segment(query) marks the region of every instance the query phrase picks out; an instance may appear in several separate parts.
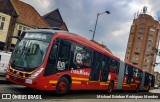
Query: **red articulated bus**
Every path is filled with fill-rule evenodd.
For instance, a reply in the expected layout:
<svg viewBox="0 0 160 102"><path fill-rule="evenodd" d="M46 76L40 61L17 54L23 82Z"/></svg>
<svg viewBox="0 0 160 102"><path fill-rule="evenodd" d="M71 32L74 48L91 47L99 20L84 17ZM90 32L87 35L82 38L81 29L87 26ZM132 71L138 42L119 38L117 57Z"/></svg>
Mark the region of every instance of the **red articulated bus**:
<svg viewBox="0 0 160 102"><path fill-rule="evenodd" d="M63 31L44 29L37 29L35 30L26 31L23 37L18 41L14 50L12 54L8 68L6 74L6 79L14 83L19 85L23 85L34 89L43 90L54 90L57 94L61 95L66 93L70 90L106 90L109 94L114 90L136 90L134 91L143 90L149 90L154 84L154 76L148 73L147 73L131 64L122 61L116 57L106 50L94 43L89 40L78 35Z"/></svg>

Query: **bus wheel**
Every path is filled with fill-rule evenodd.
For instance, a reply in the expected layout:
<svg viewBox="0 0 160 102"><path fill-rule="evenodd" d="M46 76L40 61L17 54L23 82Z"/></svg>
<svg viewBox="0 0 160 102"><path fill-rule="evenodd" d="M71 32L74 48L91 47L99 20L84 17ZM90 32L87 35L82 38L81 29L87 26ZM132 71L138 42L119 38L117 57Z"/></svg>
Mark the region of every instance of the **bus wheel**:
<svg viewBox="0 0 160 102"><path fill-rule="evenodd" d="M66 94L69 90L70 86L69 80L65 77L64 77L60 78L60 79L57 84L56 87L56 94L58 95L62 95Z"/></svg>
<svg viewBox="0 0 160 102"><path fill-rule="evenodd" d="M109 94L113 92L114 85L113 82L110 82L109 87L108 85L107 93L109 93Z"/></svg>

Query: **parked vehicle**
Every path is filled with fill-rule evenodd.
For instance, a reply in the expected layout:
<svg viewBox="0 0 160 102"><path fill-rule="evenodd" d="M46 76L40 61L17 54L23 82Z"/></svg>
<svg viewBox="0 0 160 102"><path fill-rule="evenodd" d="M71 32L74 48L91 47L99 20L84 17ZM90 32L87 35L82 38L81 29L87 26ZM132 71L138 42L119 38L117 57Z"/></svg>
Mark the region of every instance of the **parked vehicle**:
<svg viewBox="0 0 160 102"><path fill-rule="evenodd" d="M159 88L159 85L157 84L155 84L154 88L157 89Z"/></svg>
<svg viewBox="0 0 160 102"><path fill-rule="evenodd" d="M6 72L9 61L11 56L11 52L1 51L0 54L0 75L4 75Z"/></svg>

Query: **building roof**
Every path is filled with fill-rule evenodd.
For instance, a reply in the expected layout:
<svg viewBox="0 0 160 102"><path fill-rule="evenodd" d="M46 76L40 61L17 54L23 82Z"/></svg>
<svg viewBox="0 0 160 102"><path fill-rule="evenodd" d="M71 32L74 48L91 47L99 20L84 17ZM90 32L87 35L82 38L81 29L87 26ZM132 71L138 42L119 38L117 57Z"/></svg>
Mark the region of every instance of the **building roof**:
<svg viewBox="0 0 160 102"><path fill-rule="evenodd" d="M57 10L54 10L44 15L43 17L48 24L52 27L59 27L64 28L62 29L68 31L68 29L64 21L63 20L59 11L59 9L55 9Z"/></svg>
<svg viewBox="0 0 160 102"><path fill-rule="evenodd" d="M45 27L49 27L49 26L36 10L30 5L25 3L18 0L10 0L12 5L13 5L14 8L18 15L17 22L18 23L20 23L31 27L38 28Z"/></svg>
<svg viewBox="0 0 160 102"><path fill-rule="evenodd" d="M112 54L112 53L109 48L105 45L101 44L94 40L91 40L92 42L98 45L106 50Z"/></svg>

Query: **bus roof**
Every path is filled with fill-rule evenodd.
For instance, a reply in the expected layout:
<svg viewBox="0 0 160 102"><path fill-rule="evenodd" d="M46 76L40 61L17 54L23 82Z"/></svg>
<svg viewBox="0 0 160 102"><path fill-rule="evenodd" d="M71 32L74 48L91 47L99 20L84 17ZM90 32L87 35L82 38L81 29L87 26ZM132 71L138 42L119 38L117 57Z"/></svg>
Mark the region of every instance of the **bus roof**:
<svg viewBox="0 0 160 102"><path fill-rule="evenodd" d="M119 58L115 56L111 53L103 48L92 42L86 38L83 37L73 33L71 33L67 31L59 30L45 29L36 29L32 30L25 31L27 32L39 32L43 33L41 32L46 33L57 34L55 36L64 38L65 39L71 40L83 45L87 47L95 50L108 56L116 60L121 60Z"/></svg>
<svg viewBox="0 0 160 102"><path fill-rule="evenodd" d="M67 32L69 31L58 30L46 29L34 29L32 30L27 30L24 32L36 32L49 33L53 34L57 32Z"/></svg>
<svg viewBox="0 0 160 102"><path fill-rule="evenodd" d="M91 49L93 49L110 57L116 60L121 60L119 58L115 56L111 53L105 49L103 48L91 41L86 38L83 37L76 34L67 32L68 33L59 33L61 32L57 33L58 35L56 36L60 36L66 39L68 39L76 42L87 47Z"/></svg>

